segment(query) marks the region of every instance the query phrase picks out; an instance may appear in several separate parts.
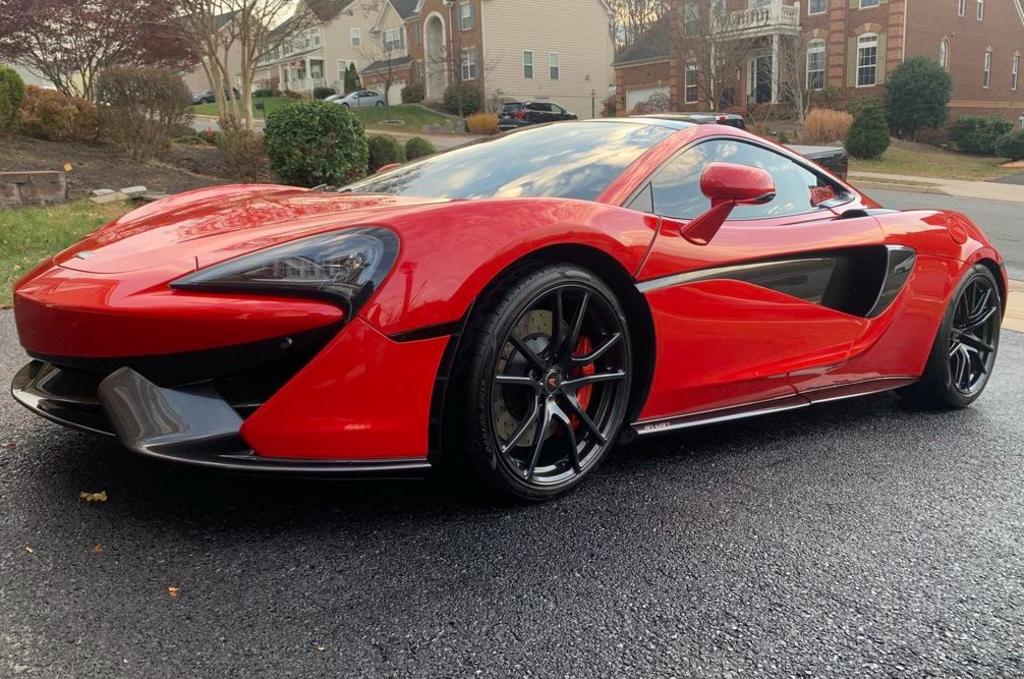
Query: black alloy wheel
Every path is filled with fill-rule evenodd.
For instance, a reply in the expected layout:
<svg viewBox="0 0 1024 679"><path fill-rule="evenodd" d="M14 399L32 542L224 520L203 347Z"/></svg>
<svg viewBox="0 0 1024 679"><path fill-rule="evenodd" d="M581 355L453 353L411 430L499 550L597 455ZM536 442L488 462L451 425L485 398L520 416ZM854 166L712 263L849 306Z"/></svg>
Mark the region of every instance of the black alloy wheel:
<svg viewBox="0 0 1024 679"><path fill-rule="evenodd" d="M565 265L537 268L512 285L481 322L472 342L476 349L468 372L474 440L470 446L477 469L497 489L520 499L545 500L565 492L596 467L614 443L622 425L629 399L632 365L631 347L624 314L613 292L589 271Z"/></svg>
<svg viewBox="0 0 1024 679"><path fill-rule="evenodd" d="M920 380L916 383L900 390L901 394L918 405L930 408L951 409L964 408L978 398L987 384L993 370L997 354L1002 315L1002 302L999 287L993 274L985 265L977 264L967 272L956 288L934 341L928 361Z"/></svg>

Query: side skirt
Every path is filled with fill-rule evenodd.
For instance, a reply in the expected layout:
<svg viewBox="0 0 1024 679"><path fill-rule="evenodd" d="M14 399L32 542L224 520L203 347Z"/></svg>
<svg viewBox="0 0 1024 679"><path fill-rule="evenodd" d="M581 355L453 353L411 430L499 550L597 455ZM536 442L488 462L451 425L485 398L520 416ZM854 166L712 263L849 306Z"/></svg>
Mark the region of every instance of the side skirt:
<svg viewBox="0 0 1024 679"><path fill-rule="evenodd" d="M816 404L873 394L900 388L916 382L918 377L887 377L809 391L799 395L788 396L741 405L636 422L631 425L632 432L638 436L644 436L693 427L725 422L801 408Z"/></svg>

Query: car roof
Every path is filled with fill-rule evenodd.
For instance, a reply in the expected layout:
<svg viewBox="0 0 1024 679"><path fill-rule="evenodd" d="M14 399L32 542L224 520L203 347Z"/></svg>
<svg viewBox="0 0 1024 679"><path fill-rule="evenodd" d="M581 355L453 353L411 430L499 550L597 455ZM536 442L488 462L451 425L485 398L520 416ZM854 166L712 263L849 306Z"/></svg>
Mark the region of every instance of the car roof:
<svg viewBox="0 0 1024 679"><path fill-rule="evenodd" d="M685 117L656 114L652 115L641 115L611 118L594 119L601 120L639 123L679 130L695 127L695 123Z"/></svg>

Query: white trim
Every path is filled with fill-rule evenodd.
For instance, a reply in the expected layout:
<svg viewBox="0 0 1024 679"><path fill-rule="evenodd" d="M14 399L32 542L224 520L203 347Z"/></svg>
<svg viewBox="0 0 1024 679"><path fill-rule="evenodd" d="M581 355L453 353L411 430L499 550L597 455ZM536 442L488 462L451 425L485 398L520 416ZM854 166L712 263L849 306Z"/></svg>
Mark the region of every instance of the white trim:
<svg viewBox="0 0 1024 679"><path fill-rule="evenodd" d="M859 0L858 9L870 9L875 8L880 6L880 0L869 0L875 4L865 4L865 0Z"/></svg>
<svg viewBox="0 0 1024 679"><path fill-rule="evenodd" d="M977 0L976 17L977 21L984 21L984 15L985 5L984 0Z"/></svg>
<svg viewBox="0 0 1024 679"><path fill-rule="evenodd" d="M698 66L695 64L687 64L684 73L683 90L684 104L694 104L699 102ZM694 82L693 86L694 92L694 99L689 99L689 93L690 85L687 83L690 73L694 73Z"/></svg>
<svg viewBox="0 0 1024 679"><path fill-rule="evenodd" d="M524 49L522 52L522 68L521 73L524 80L536 80L535 50L528 50ZM526 67L530 66L530 76L526 76ZM526 55L530 54L530 63L526 64Z"/></svg>
<svg viewBox="0 0 1024 679"><path fill-rule="evenodd" d="M810 16L822 15L827 13L829 9L829 0L822 0L824 3L824 9L817 11L811 11L811 8L813 0L807 0L807 15Z"/></svg>
<svg viewBox="0 0 1024 679"><path fill-rule="evenodd" d="M856 59L855 84L855 88L874 87L878 84L877 70L880 56L878 50L879 45L877 32L867 32L857 36L856 50L855 59ZM864 45L863 49L875 48L875 62L873 65L873 76L871 84L860 84L860 72L861 68L865 68L860 63L861 40L867 38L873 38L873 44L868 43Z"/></svg>
<svg viewBox="0 0 1024 679"><path fill-rule="evenodd" d="M1020 69L1020 54L1014 54L1011 63L1011 90L1014 91L1018 90Z"/></svg>
<svg viewBox="0 0 1024 679"><path fill-rule="evenodd" d="M548 65L548 80L561 81L560 52L549 51L548 56L549 56ZM552 77L552 73L553 69L557 69L557 77Z"/></svg>
<svg viewBox="0 0 1024 679"><path fill-rule="evenodd" d="M816 91L824 89L826 84L827 62L827 45L825 39L813 39L807 43L805 55L805 89ZM811 70L810 68L812 51L815 53L820 53L822 57L820 71L814 70L822 74L821 80L822 84L821 87L812 88L810 81Z"/></svg>
<svg viewBox="0 0 1024 679"><path fill-rule="evenodd" d="M355 47L362 47L362 32L360 27L350 27L350 46Z"/></svg>
<svg viewBox="0 0 1024 679"><path fill-rule="evenodd" d="M957 11L957 16L962 17L966 17L966 10L967 0L958 0Z"/></svg>
<svg viewBox="0 0 1024 679"><path fill-rule="evenodd" d="M983 89L988 89L991 84L992 50L988 49L984 54L983 61L983 74L982 85Z"/></svg>

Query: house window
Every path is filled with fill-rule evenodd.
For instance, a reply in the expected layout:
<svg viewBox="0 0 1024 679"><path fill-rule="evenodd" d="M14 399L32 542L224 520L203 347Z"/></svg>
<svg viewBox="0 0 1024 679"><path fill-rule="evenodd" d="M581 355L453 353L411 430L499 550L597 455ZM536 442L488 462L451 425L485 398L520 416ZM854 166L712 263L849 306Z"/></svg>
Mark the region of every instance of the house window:
<svg viewBox="0 0 1024 679"><path fill-rule="evenodd" d="M353 26L350 30L350 35L351 45L355 47L361 46L361 29Z"/></svg>
<svg viewBox="0 0 1024 679"><path fill-rule="evenodd" d="M698 69L696 65L692 64L686 66L685 78L684 103L689 104L697 103L698 99L698 92L697 75Z"/></svg>
<svg viewBox="0 0 1024 679"><path fill-rule="evenodd" d="M283 55L287 56L291 54L292 52L292 45L289 43L284 43L282 46L282 51Z"/></svg>
<svg viewBox="0 0 1024 679"><path fill-rule="evenodd" d="M983 88L988 88L990 85L991 68L992 56L992 51L986 51L984 56L982 84Z"/></svg>
<svg viewBox="0 0 1024 679"><path fill-rule="evenodd" d="M551 80L559 80L560 76L560 55L553 52L549 54L549 76Z"/></svg>
<svg viewBox="0 0 1024 679"><path fill-rule="evenodd" d="M534 75L534 66L533 51L523 51L523 75L525 79L533 79Z"/></svg>
<svg viewBox="0 0 1024 679"><path fill-rule="evenodd" d="M857 64L857 81L856 86L861 87L874 86L876 83L876 78L878 38L877 34L865 34L858 37Z"/></svg>
<svg viewBox="0 0 1024 679"><path fill-rule="evenodd" d="M684 35L689 36L697 36L699 33L699 7L697 3L692 2L683 4L683 23Z"/></svg>
<svg viewBox="0 0 1024 679"><path fill-rule="evenodd" d="M462 59L461 64L463 80L472 80L476 79L478 75L477 56L477 47L467 48L462 50Z"/></svg>
<svg viewBox="0 0 1024 679"><path fill-rule="evenodd" d="M967 0L958 0L958 15L962 17L966 15L966 6Z"/></svg>
<svg viewBox="0 0 1024 679"><path fill-rule="evenodd" d="M343 85L346 79L346 74L348 67L348 61L340 59L337 62L337 81Z"/></svg>
<svg viewBox="0 0 1024 679"><path fill-rule="evenodd" d="M976 17L978 21L982 21L984 16L984 0L978 0L977 5L977 12Z"/></svg>
<svg viewBox="0 0 1024 679"><path fill-rule="evenodd" d="M474 18L473 5L468 2L460 3L460 13L461 31L467 31L472 29L474 25Z"/></svg>
<svg viewBox="0 0 1024 679"><path fill-rule="evenodd" d="M819 90L824 88L825 62L825 40L813 40L808 43L806 59L806 86L808 90Z"/></svg>
<svg viewBox="0 0 1024 679"><path fill-rule="evenodd" d="M861 9L875 7L879 6L879 0L860 0L859 6Z"/></svg>
<svg viewBox="0 0 1024 679"><path fill-rule="evenodd" d="M383 31L383 47L386 54L390 54L394 52L400 51L405 49L405 41L404 30L401 26L396 28Z"/></svg>
<svg viewBox="0 0 1024 679"><path fill-rule="evenodd" d="M313 46L319 48L322 44L322 37L319 31L315 31L313 34Z"/></svg>
<svg viewBox="0 0 1024 679"><path fill-rule="evenodd" d="M808 0L808 14L811 15L825 13L827 10L828 0Z"/></svg>
<svg viewBox="0 0 1024 679"><path fill-rule="evenodd" d="M1014 55L1011 67L1011 90L1018 90L1019 77L1020 55Z"/></svg>
<svg viewBox="0 0 1024 679"><path fill-rule="evenodd" d="M949 43L948 39L944 39L940 42L939 59L939 65L948 71L949 63Z"/></svg>

